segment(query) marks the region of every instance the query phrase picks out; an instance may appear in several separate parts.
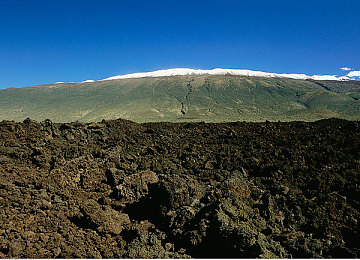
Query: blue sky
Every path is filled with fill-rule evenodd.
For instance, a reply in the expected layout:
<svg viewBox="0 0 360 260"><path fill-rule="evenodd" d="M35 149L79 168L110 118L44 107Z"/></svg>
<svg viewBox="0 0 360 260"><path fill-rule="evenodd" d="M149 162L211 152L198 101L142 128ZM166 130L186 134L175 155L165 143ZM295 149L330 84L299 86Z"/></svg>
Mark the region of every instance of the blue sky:
<svg viewBox="0 0 360 260"><path fill-rule="evenodd" d="M269 72L343 75L347 73L339 69L345 66L360 71L360 0L331 1L315 0L310 1L278 0L265 1L255 0L248 1L236 0L209 1L183 0L179 1L165 0L154 1L114 0L88 1L76 0L0 0L0 88L17 87L62 81L75 82L91 79L96 80L116 75L177 67L185 67L198 69L231 68L258 70Z"/></svg>

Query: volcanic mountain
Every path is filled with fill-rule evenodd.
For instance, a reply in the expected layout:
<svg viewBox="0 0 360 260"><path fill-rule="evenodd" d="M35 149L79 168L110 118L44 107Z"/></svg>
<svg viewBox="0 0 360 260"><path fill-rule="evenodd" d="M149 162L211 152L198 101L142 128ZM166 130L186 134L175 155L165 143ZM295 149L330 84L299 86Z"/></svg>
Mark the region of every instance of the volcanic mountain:
<svg viewBox="0 0 360 260"><path fill-rule="evenodd" d="M87 80L79 83L59 83L20 88L12 88L0 90L0 120L10 120L21 121L28 117L40 121L47 119L57 122L65 122L76 121L87 122L121 118L132 120L138 122L161 121L202 121L211 122L232 121L297 120L312 121L325 118L336 117L352 120L360 120L360 82L346 77L340 77L325 75L308 76L304 74L280 74L246 70L216 69L212 70L170 69L144 73L137 73L111 77L100 81Z"/></svg>

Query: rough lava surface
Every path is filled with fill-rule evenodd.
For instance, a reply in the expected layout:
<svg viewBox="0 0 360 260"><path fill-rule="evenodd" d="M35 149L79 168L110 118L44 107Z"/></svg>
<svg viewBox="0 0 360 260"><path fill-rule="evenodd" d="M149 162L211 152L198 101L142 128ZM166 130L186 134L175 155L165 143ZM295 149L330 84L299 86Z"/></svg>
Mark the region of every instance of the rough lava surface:
<svg viewBox="0 0 360 260"><path fill-rule="evenodd" d="M153 123L139 124L124 120L104 121L97 123L53 123L48 120L37 122L27 119L21 123L6 121L0 122L0 258L137 258L236 257L287 258L360 257L359 215L360 207L360 122L335 119L323 120L311 123L295 122L252 123L242 122L212 124L198 123Z"/></svg>

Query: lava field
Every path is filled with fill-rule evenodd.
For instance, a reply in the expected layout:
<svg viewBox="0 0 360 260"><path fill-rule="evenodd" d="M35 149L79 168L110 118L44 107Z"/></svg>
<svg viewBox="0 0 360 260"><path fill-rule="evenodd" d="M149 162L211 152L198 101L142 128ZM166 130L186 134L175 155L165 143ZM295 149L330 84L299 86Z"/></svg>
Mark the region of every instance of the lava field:
<svg viewBox="0 0 360 260"><path fill-rule="evenodd" d="M257 123L243 122L221 123L148 123L140 124L122 119L95 123L54 123L48 120L38 122L27 119L20 123L9 121L0 121L0 258L226 258L230 257L263 258L360 258L359 216L360 206L360 122L332 118L309 123L301 122L265 122Z"/></svg>

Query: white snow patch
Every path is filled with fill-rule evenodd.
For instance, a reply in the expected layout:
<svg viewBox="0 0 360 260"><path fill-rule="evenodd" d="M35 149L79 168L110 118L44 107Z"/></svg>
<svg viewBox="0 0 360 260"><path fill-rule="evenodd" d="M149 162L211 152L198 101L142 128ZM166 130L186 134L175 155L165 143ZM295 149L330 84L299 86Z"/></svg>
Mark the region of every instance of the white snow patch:
<svg viewBox="0 0 360 260"><path fill-rule="evenodd" d="M85 83L96 82L94 80L86 80L82 82L80 83Z"/></svg>
<svg viewBox="0 0 360 260"><path fill-rule="evenodd" d="M255 71L243 69L224 69L218 68L210 70L206 70L185 68L172 68L174 69L159 70L151 72L135 73L110 77L102 80L108 80L125 79L134 78L155 77L159 77L181 75L189 75L193 74L200 75L206 74L215 75L224 75L228 74L232 75L251 76L274 78L276 77L281 78L301 79L305 80L307 79L320 80L334 80L338 81L347 80L351 79L347 77L338 77L335 75L319 75L309 76L305 74L285 74L271 73L259 71Z"/></svg>
<svg viewBox="0 0 360 260"><path fill-rule="evenodd" d="M347 67L341 67L343 68L339 68L344 71L348 71L353 70L351 68Z"/></svg>
<svg viewBox="0 0 360 260"><path fill-rule="evenodd" d="M360 77L360 71L352 71L348 73L347 76L350 77Z"/></svg>
<svg viewBox="0 0 360 260"><path fill-rule="evenodd" d="M310 78L312 79L317 80L339 80L339 78L335 75L314 75Z"/></svg>
<svg viewBox="0 0 360 260"><path fill-rule="evenodd" d="M66 82L64 82L58 81L60 82L56 82L53 84L62 84Z"/></svg>
<svg viewBox="0 0 360 260"><path fill-rule="evenodd" d="M348 80L352 80L352 79L346 76L342 76L338 78L341 80L345 80L344 81Z"/></svg>

